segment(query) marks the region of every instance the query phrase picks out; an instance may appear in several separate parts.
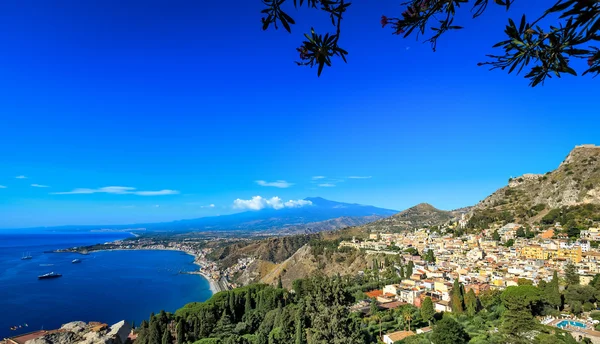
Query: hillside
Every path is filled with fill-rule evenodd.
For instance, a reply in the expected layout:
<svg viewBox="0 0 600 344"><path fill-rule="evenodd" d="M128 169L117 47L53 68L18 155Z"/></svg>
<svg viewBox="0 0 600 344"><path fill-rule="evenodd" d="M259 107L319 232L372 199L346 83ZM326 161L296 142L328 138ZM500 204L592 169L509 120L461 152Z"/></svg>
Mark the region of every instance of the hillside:
<svg viewBox="0 0 600 344"><path fill-rule="evenodd" d="M449 221L457 216L456 213L440 210L427 203L422 203L405 210L390 217L367 224L362 227L366 232L396 232L418 228L441 225Z"/></svg>
<svg viewBox="0 0 600 344"><path fill-rule="evenodd" d="M481 221L483 216L488 217L487 223L493 219L497 220L531 222L537 222L552 209L588 204L600 204L600 147L589 145L575 147L556 170L543 174L528 174L515 178L510 179L508 185L498 190L475 206L472 213L476 221Z"/></svg>

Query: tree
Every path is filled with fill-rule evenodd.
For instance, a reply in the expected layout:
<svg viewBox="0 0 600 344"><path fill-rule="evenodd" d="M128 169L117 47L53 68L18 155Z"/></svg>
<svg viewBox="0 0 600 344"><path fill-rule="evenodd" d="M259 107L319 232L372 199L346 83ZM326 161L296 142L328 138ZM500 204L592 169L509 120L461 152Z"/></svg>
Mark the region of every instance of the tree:
<svg viewBox="0 0 600 344"><path fill-rule="evenodd" d="M281 277L281 275L279 275L278 278L277 288L281 288L279 289L283 288Z"/></svg>
<svg viewBox="0 0 600 344"><path fill-rule="evenodd" d="M500 235L499 234L498 230L495 230L493 233L493 240L498 241L502 240L501 239Z"/></svg>
<svg viewBox="0 0 600 344"><path fill-rule="evenodd" d="M166 329L162 337L162 344L172 344L173 339L171 333L168 329Z"/></svg>
<svg viewBox="0 0 600 344"><path fill-rule="evenodd" d="M509 287L503 292L501 297L503 304L506 309L502 316L502 323L501 327L503 332L508 335L518 338L520 334L533 329L537 323L534 317L538 312L540 307L540 303L542 296L538 288L533 286L519 286L515 287Z"/></svg>
<svg viewBox="0 0 600 344"><path fill-rule="evenodd" d="M154 318L153 317L150 323L148 341L149 344L161 344L162 339L162 335L159 322Z"/></svg>
<svg viewBox="0 0 600 344"><path fill-rule="evenodd" d="M295 340L295 344L304 344L306 343L304 331L303 311L300 309L296 311L295 322L295 335L294 333Z"/></svg>
<svg viewBox="0 0 600 344"><path fill-rule="evenodd" d="M524 229L521 227L519 227L516 232L516 236L520 238L524 238L526 236L525 233Z"/></svg>
<svg viewBox="0 0 600 344"><path fill-rule="evenodd" d="M506 39L494 45L494 48L502 48L502 55L487 55L489 61L478 63L479 66L489 65L493 69L507 70L510 74L516 69L518 74L527 66L533 65L525 76L529 79L532 87L542 83L553 75L560 77L562 73L578 75L572 67L571 59L586 59L588 67L583 73L600 74L600 48L591 45L600 39L598 34L600 13L600 3L594 0L555 0L554 5L545 10L539 17L530 22L523 14L517 24L510 18L505 30ZM399 16L381 16L381 27L388 26L393 34L408 37L414 33L417 38L424 35L430 36L427 40L435 52L438 38L449 31L462 29L462 26L453 24L458 8L466 3L472 3L473 18L480 17L487 8L491 0L406 0L400 4L404 10ZM303 66L317 66L319 77L325 65L332 66L332 57L340 57L345 63L348 52L339 46L342 23L345 14L351 4L351 0L293 0L293 7L306 6L324 12L330 19L333 25L334 31L326 34L317 33L314 28L304 35L306 39L297 50L301 56L297 64ZM266 7L263 11L262 25L263 31L274 25L277 30L280 23L289 33L296 21L284 11L285 0L262 0ZM496 0L491 3L504 6L508 11L515 0ZM549 18L557 18L557 22L552 23Z"/></svg>
<svg viewBox="0 0 600 344"><path fill-rule="evenodd" d="M452 318L446 315L444 318L436 323L434 327L430 338L433 344L465 344L469 342L470 338L469 334L465 330L463 326Z"/></svg>
<svg viewBox="0 0 600 344"><path fill-rule="evenodd" d="M470 289L468 293L466 293L464 300L466 311L467 309L467 314L471 317L472 317L477 313L478 309L478 301L473 289Z"/></svg>
<svg viewBox="0 0 600 344"><path fill-rule="evenodd" d="M411 259L411 261L409 261L406 267L405 274L405 278L410 278L412 276L414 267L414 264Z"/></svg>
<svg viewBox="0 0 600 344"><path fill-rule="evenodd" d="M519 286L526 285L533 285L533 281L529 279L525 278L518 278L517 283Z"/></svg>
<svg viewBox="0 0 600 344"><path fill-rule="evenodd" d="M572 263L568 263L565 267L565 278L568 285L578 285L580 282L580 277L578 272L576 268Z"/></svg>
<svg viewBox="0 0 600 344"><path fill-rule="evenodd" d="M431 322L435 314L435 311L433 303L431 298L430 297L426 297L423 301L420 311L421 317L424 321L427 321L431 326Z"/></svg>
<svg viewBox="0 0 600 344"><path fill-rule="evenodd" d="M436 261L434 253L432 249L428 249L425 256L425 260L430 263L435 263Z"/></svg>
<svg viewBox="0 0 600 344"><path fill-rule="evenodd" d="M464 297L463 293L462 284L456 279L454 280L453 288L451 294L452 312L455 313L459 314L463 312L464 310Z"/></svg>
<svg viewBox="0 0 600 344"><path fill-rule="evenodd" d="M375 298L371 298L370 307L370 314L371 316L377 314L379 310L376 299Z"/></svg>
<svg viewBox="0 0 600 344"><path fill-rule="evenodd" d="M561 294L560 293L558 276L557 271L554 271L552 280L549 282L543 290L544 296L547 302L552 306L559 310L562 302Z"/></svg>
<svg viewBox="0 0 600 344"><path fill-rule="evenodd" d="M514 244L514 239L509 239L505 244L506 247L512 247Z"/></svg>
<svg viewBox="0 0 600 344"><path fill-rule="evenodd" d="M186 324L182 317L180 318L177 325L177 344L184 344L185 342L185 335L186 331L185 324Z"/></svg>
<svg viewBox="0 0 600 344"><path fill-rule="evenodd" d="M404 320L408 325L408 331L411 331L411 322L413 318L412 311L408 306L407 308L403 309L402 316Z"/></svg>

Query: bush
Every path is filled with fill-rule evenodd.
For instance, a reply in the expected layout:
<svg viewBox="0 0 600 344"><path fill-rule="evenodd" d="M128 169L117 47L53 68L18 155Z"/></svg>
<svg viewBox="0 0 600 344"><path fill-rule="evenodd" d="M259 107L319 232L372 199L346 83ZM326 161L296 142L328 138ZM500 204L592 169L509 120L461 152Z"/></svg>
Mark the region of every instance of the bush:
<svg viewBox="0 0 600 344"><path fill-rule="evenodd" d="M593 304L589 302L586 302L585 304L584 302L583 309L585 312L589 312L595 308Z"/></svg>

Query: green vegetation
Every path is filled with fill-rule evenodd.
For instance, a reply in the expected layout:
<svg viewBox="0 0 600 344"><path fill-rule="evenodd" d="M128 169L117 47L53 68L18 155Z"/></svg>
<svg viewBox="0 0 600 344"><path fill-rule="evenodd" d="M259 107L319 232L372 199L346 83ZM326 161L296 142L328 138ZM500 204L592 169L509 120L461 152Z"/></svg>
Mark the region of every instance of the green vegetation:
<svg viewBox="0 0 600 344"><path fill-rule="evenodd" d="M491 224L498 223L502 224L502 225L513 222L515 219L514 215L510 211L504 210L500 210L492 208L488 208L490 209L477 210L469 220L467 224L467 228L472 229L478 229L480 230L489 228Z"/></svg>
<svg viewBox="0 0 600 344"><path fill-rule="evenodd" d="M402 343L472 343L476 344L491 343L575 343L574 339L565 331L540 325L534 317L571 311L577 313L584 309L590 310L600 294L600 275L596 276L589 286L568 285L562 296L558 287L558 277L556 273L551 281L538 286L524 285L510 287L503 291L489 290L477 296L472 289L466 292L462 284L456 281L451 297L455 312L448 314L435 313L432 298L424 298L421 309L406 304L392 310L380 310L375 300L362 312L351 312L348 306L366 298L363 291L380 288L384 285L399 282L399 277L388 279L380 269L372 269L363 276L349 277L315 277L293 281L293 292L280 288L257 284L218 293L205 303L190 303L173 314L162 311L141 324L137 331L139 344L171 344L175 343L214 344L311 344L339 343L376 344L382 333L404 330L414 330L433 324L433 332L409 337ZM383 266L382 262L374 261L374 268ZM593 312L592 317L600 318L600 312Z"/></svg>
<svg viewBox="0 0 600 344"><path fill-rule="evenodd" d="M557 222L561 224L565 234L566 233L572 238L578 237L581 230L585 230L592 226L595 221L600 221L600 205L592 204L586 204L584 205L580 205L553 209L549 212L541 219L541 223L545 225L553 225Z"/></svg>

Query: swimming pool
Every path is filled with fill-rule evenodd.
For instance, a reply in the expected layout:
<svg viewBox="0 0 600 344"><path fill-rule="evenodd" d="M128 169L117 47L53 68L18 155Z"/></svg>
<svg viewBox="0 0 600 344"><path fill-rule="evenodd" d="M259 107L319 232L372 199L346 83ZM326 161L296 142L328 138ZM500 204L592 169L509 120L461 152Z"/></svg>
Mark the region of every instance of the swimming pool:
<svg viewBox="0 0 600 344"><path fill-rule="evenodd" d="M567 327L568 325L581 328L584 329L588 327L583 323L578 321L566 320L562 320L562 321L556 324L556 327L563 329Z"/></svg>

